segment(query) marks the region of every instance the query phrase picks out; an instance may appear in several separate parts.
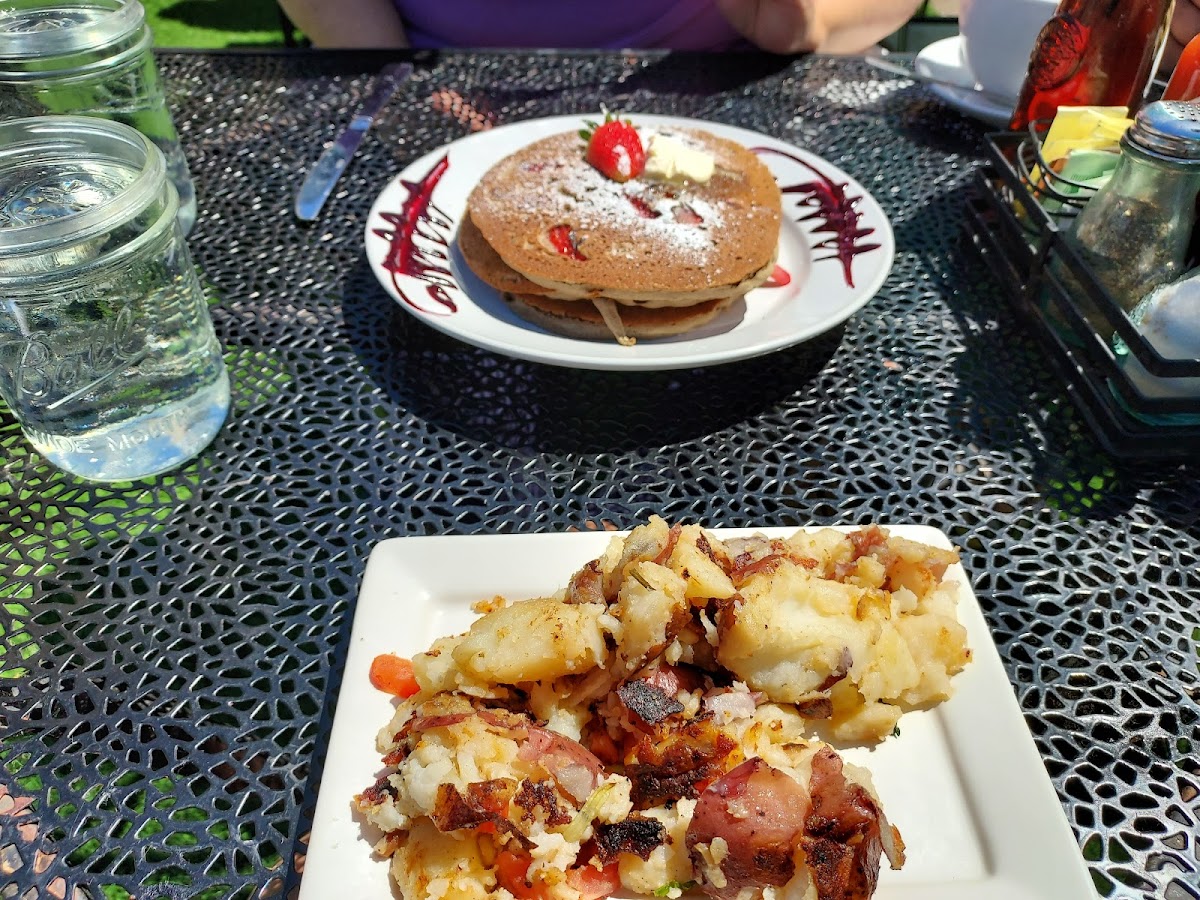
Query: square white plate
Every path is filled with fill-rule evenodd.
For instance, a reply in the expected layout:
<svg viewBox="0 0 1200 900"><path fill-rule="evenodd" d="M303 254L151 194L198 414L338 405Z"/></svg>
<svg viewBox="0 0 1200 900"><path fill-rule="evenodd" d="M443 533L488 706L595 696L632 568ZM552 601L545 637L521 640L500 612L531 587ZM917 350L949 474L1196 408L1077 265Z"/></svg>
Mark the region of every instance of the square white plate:
<svg viewBox="0 0 1200 900"><path fill-rule="evenodd" d="M967 630L974 661L954 680L955 696L934 710L908 713L900 721L900 735L871 750L857 748L844 751L846 758L871 770L889 820L900 828L907 846L908 864L898 873L883 866L877 900L1094 900L1096 894L1076 842L1025 723L977 601L960 565L946 573L960 584L958 616ZM361 589L300 891L300 900L323 900L338 896L366 900L394 900L386 861L374 857L371 847L376 835L366 834L350 808L352 796L374 783L382 768L374 744L375 733L392 717L392 698L369 685L368 672L373 657L387 651L411 658L440 636L464 631L475 618L470 604L499 594L514 599L548 595L566 584L572 573L604 550L612 532L582 532L557 534L420 537L385 540L372 550ZM922 526L887 526L891 533L945 548L951 544L939 530ZM787 537L795 528L712 529L722 539L759 532Z"/></svg>

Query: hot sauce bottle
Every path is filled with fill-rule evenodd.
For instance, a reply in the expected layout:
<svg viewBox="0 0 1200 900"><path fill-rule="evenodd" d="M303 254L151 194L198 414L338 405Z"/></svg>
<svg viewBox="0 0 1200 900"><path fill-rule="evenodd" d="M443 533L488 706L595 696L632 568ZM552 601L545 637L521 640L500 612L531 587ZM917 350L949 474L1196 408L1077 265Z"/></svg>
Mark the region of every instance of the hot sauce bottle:
<svg viewBox="0 0 1200 900"><path fill-rule="evenodd" d="M1052 118L1059 106L1126 106L1132 115L1139 108L1164 42L1173 5L1172 0L1062 0L1055 14L1041 30L1031 54L1029 68L1010 123L1010 130L1024 130L1032 120Z"/></svg>

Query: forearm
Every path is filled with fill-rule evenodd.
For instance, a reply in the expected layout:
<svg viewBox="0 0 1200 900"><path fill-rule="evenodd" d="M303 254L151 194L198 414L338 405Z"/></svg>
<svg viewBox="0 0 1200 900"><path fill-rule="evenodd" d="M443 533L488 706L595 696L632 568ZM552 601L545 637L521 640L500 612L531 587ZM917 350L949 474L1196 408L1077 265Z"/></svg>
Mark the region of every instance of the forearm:
<svg viewBox="0 0 1200 900"><path fill-rule="evenodd" d="M736 30L763 49L778 53L813 51L836 53L850 53L862 51L902 26L921 4L921 0L716 0L717 6Z"/></svg>
<svg viewBox="0 0 1200 900"><path fill-rule="evenodd" d="M922 5L922 0L812 0L814 19L810 47L804 48L826 53L853 53L861 51L902 27Z"/></svg>
<svg viewBox="0 0 1200 900"><path fill-rule="evenodd" d="M390 0L278 0L291 21L319 48L387 48L407 46L407 39L398 13Z"/></svg>

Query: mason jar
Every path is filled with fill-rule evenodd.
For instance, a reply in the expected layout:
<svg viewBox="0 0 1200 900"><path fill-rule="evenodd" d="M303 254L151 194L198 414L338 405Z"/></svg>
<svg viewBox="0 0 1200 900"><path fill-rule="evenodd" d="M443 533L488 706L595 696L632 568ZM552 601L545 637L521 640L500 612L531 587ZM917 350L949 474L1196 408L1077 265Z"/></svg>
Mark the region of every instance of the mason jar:
<svg viewBox="0 0 1200 900"><path fill-rule="evenodd" d="M186 235L196 219L196 198L180 140L167 107L152 52L153 38L138 0L4 0L0 5L0 119L55 114L99 116L132 126L150 138L165 155L169 174L180 198L180 223Z"/></svg>
<svg viewBox="0 0 1200 900"><path fill-rule="evenodd" d="M219 431L230 406L229 381L204 294L177 220L178 200L161 151L137 130L105 119L72 116L27 118L0 122L0 394L34 447L50 462L85 479L120 482L165 472L198 455Z"/></svg>

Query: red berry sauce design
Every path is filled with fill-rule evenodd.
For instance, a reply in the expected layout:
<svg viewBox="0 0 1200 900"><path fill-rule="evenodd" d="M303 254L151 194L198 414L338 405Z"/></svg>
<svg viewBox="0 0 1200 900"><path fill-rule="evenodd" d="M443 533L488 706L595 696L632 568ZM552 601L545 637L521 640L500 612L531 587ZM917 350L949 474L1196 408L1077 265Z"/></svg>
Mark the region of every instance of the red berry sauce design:
<svg viewBox="0 0 1200 900"><path fill-rule="evenodd" d="M810 247L814 251L828 251L828 255L814 258L814 262L836 259L841 263L846 284L850 287L854 287L852 266L856 256L879 249L881 245L876 242L864 242L875 232L874 228L860 226L861 213L857 208L862 196L847 196L845 183L836 183L812 165L791 154L770 147L756 147L753 151L760 154L773 153L782 156L812 172L815 179L788 186L781 186L782 193L800 195L799 207L812 211L799 217L798 222L818 220L819 224L813 228L813 235L826 234L831 235Z"/></svg>
<svg viewBox="0 0 1200 900"><path fill-rule="evenodd" d="M401 181L409 193L399 213L382 213L381 217L392 229L378 228L372 232L390 243L381 266L391 274L392 282L398 294L407 305L420 312L436 315L452 315L458 308L446 289L457 289L458 285L449 267L449 249L452 221L432 203L432 192L449 168L448 156L443 156L420 181ZM399 276L407 276L425 283L425 292L434 304L429 303L419 293L414 298L399 285Z"/></svg>

